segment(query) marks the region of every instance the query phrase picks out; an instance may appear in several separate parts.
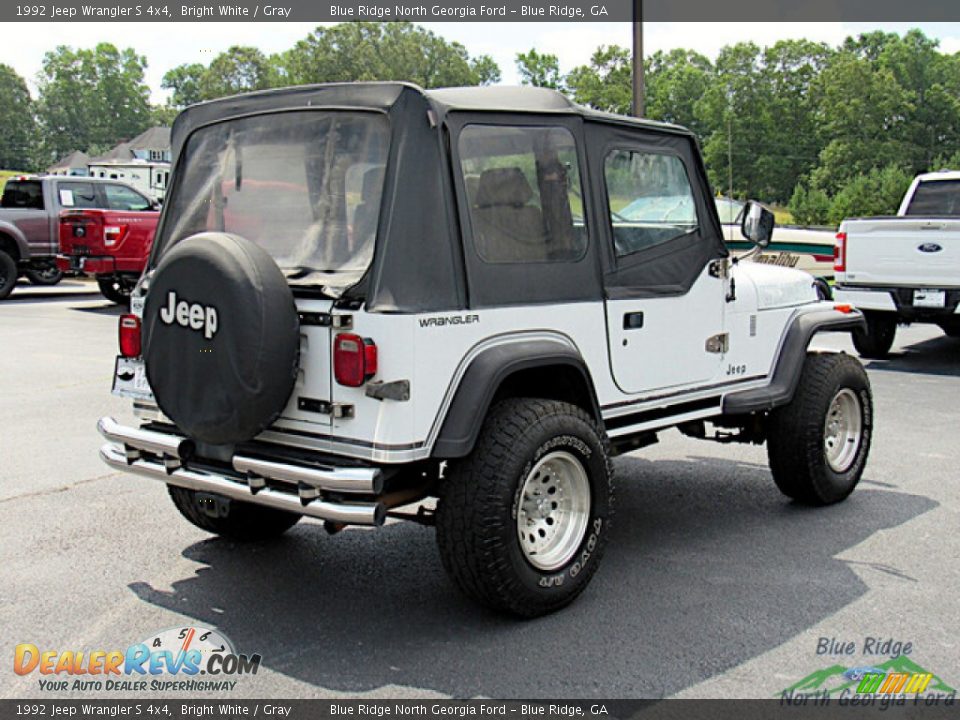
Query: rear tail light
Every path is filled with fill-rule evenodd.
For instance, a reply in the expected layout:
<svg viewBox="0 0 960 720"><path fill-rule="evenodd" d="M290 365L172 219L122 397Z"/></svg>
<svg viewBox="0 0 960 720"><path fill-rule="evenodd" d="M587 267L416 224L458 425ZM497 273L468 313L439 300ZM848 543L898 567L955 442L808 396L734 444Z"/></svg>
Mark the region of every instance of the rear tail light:
<svg viewBox="0 0 960 720"><path fill-rule="evenodd" d="M334 375L337 382L342 385L350 387L360 387L377 373L377 347L371 339L348 333L341 333L334 338Z"/></svg>
<svg viewBox="0 0 960 720"><path fill-rule="evenodd" d="M141 322L140 318L132 314L125 314L120 316L119 323L119 346L121 355L128 358L135 358L141 356Z"/></svg>
<svg viewBox="0 0 960 720"><path fill-rule="evenodd" d="M834 272L845 272L846 263L847 235L845 232L838 232L836 236L834 250Z"/></svg>
<svg viewBox="0 0 960 720"><path fill-rule="evenodd" d="M104 226L104 245L107 247L112 247L118 244L125 236L127 232L128 226L124 225L118 226Z"/></svg>

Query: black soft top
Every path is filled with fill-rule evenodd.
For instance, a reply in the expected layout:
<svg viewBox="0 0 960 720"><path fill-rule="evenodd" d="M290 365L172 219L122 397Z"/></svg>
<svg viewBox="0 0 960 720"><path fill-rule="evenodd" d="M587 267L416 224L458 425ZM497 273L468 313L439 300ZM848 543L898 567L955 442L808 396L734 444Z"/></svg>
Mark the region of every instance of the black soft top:
<svg viewBox="0 0 960 720"><path fill-rule="evenodd" d="M694 136L683 127L597 112L577 105L555 90L527 87L477 87L428 90L403 82L362 82L303 86L263 91L211 101L188 108L179 115L172 128L173 177L169 192L173 194L182 171L178 158L193 131L205 125L256 114L316 109L379 112L391 119L391 147L384 187L373 260L364 277L344 294L343 301L363 302L371 312L444 311L515 303L573 302L604 297L601 263L611 272L609 252L591 241L587 254L576 263L545 264L535 269L524 264L491 266L482 273L476 269L481 263L464 247L458 199L449 167L448 137L439 129L487 118L501 123L514 117L523 122L545 117L571 129L578 122L606 125L610 135L634 136L639 129L654 146L668 147L685 157L698 196L708 238L692 240L667 256L643 261L630 275L629 283L649 288L652 293L677 292L689 287L708 258L726 255ZM156 237L163 238L167 217L174 209L165 205ZM599 179L590 182L593 196L604 193ZM150 264L155 267L161 243L157 243Z"/></svg>
<svg viewBox="0 0 960 720"><path fill-rule="evenodd" d="M205 102L189 107L178 116L172 128L172 151L175 159L189 134L198 127L232 117L269 111L316 107L341 107L353 109L369 109L389 112L399 104L404 95L415 95L423 99L435 112L439 123L450 111L526 113L576 115L598 121L635 126L692 137L692 133L681 126L601 112L576 104L559 91L545 88L500 86L460 87L426 90L414 84L405 82L345 82L288 87L261 91Z"/></svg>

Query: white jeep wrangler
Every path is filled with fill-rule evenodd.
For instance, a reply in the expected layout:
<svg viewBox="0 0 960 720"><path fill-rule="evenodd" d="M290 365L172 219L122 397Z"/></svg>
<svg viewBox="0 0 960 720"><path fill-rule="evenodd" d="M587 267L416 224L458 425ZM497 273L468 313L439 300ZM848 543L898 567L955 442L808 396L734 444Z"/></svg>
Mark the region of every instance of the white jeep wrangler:
<svg viewBox="0 0 960 720"><path fill-rule="evenodd" d="M179 116L173 130L175 169L149 266L132 297L132 313L121 318L114 392L132 397L142 426L130 429L104 417L102 457L110 466L160 480L185 518L204 530L247 540L276 536L305 516L322 519L330 532L393 518L435 525L443 565L464 592L489 606L527 617L550 612L574 600L597 569L610 527L613 455L647 446L667 427L709 440L767 443L774 482L799 503L826 504L843 500L859 482L869 451L873 418L870 386L860 363L846 355L807 352L814 333L861 327L860 313L820 300L809 274L752 263L731 264L694 137L683 128L593 112L545 89L481 88L426 91L401 82L312 86L257 93L193 106ZM744 235L763 246L773 230L772 214L753 203L745 214Z"/></svg>

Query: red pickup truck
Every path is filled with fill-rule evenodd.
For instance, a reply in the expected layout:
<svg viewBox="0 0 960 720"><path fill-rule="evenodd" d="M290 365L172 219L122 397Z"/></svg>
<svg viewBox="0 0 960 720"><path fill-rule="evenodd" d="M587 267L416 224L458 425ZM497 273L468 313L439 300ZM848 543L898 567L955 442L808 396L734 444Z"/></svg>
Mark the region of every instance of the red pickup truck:
<svg viewBox="0 0 960 720"><path fill-rule="evenodd" d="M159 211L138 205L128 210L98 209L64 210L60 215L60 253L56 260L58 268L64 271L80 272L95 276L102 293L107 299L119 304L126 304L133 288L146 265L159 218Z"/></svg>

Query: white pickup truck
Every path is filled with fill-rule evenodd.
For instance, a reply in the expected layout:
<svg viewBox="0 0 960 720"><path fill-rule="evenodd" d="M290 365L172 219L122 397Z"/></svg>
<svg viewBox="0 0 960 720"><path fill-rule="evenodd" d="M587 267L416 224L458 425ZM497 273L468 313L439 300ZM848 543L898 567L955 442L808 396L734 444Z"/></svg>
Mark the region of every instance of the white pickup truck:
<svg viewBox="0 0 960 720"><path fill-rule="evenodd" d="M881 358L887 355L892 345L898 324L919 322L937 324L951 337L960 336L960 172L942 171L917 176L908 190L895 217L860 218L843 220L836 237L835 256L835 300L839 303L847 303L864 312L867 322L867 329L854 331L854 345L862 357Z"/></svg>

